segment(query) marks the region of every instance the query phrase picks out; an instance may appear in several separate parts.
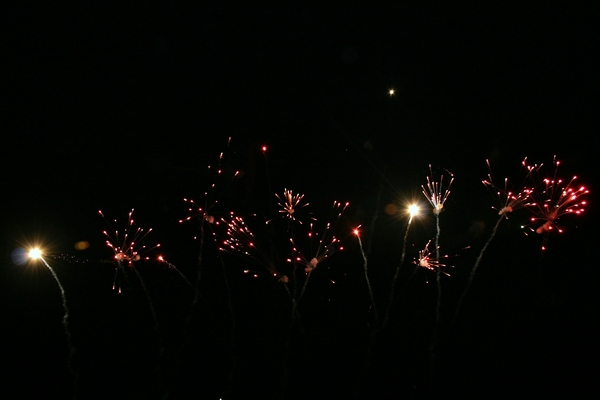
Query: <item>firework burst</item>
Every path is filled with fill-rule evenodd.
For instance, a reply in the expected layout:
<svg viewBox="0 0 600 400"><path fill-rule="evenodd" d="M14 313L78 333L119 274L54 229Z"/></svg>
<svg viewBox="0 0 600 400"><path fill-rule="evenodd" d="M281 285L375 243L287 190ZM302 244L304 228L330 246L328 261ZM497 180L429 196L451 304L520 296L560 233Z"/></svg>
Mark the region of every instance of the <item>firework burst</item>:
<svg viewBox="0 0 600 400"><path fill-rule="evenodd" d="M425 270L432 271L443 274L450 277L450 274L442 270L442 268L447 267L447 264L442 263L441 259L446 259L449 257L448 255L438 256L435 254L439 254L439 247L437 247L432 251L429 247L431 243L430 239L425 246L424 249L419 251L418 256L412 263L417 267Z"/></svg>
<svg viewBox="0 0 600 400"><path fill-rule="evenodd" d="M284 188L283 196L276 194L278 200L278 204L280 208L279 212L282 216L290 221L296 221L300 224L302 224L301 220L297 218L297 210L301 208L307 207L310 203L302 203L303 197L304 199L304 194L296 194L294 195L292 191ZM267 224L271 222L273 220L268 220Z"/></svg>
<svg viewBox="0 0 600 400"><path fill-rule="evenodd" d="M293 251L301 265L303 265L307 274L311 272L322 262L336 252L343 249L340 240L334 236L334 231L341 217L349 203L343 204L334 200L333 204L334 222L327 222L324 229L321 233L315 232L314 227L314 222L310 223L307 235L309 243L307 252L299 250L293 237L290 240L293 246Z"/></svg>
<svg viewBox="0 0 600 400"><path fill-rule="evenodd" d="M539 168L538 166L528 166L525 158L522 162L522 166L526 169L526 173L525 177L517 187L511 189L509 186L508 178L505 178L503 187L496 185L494 181L489 160L485 160L489 168L488 179L482 181L485 187L489 189L498 199L499 207L493 206L491 208L498 210L498 215L508 218L508 213L510 213L527 206L533 191L531 188L526 187L526 180L532 176Z"/></svg>
<svg viewBox="0 0 600 400"><path fill-rule="evenodd" d="M517 187L510 189L508 183L508 178L504 178L504 185L502 188L496 185L493 179L489 160L486 160L489 171L487 180L481 182L498 198L500 207L492 206L493 209L498 210L499 217L496 222L489 238L483 246L470 273L467 284L457 304L454 318L456 319L466 295L469 290L484 253L492 241L496 234L500 224L504 219L508 219L508 214L530 205L528 202L534 192L534 189L527 187L525 182L530 178L538 171L541 166L531 166L526 163L526 158L520 163L526 170L525 177Z"/></svg>
<svg viewBox="0 0 600 400"><path fill-rule="evenodd" d="M450 188L454 180L453 174L448 171L451 177L447 187L444 191L443 186L443 181L444 175L441 175L439 181L433 181L433 173L430 164L429 168L432 175L427 177L427 185L422 185L422 190L424 195L427 199L433 208L433 212L436 216L443 210L444 204L450 194Z"/></svg>
<svg viewBox="0 0 600 400"><path fill-rule="evenodd" d="M113 283L113 290L118 290L119 295L121 292L121 287L117 281L118 271L125 273L123 265L127 265L135 274L139 281L146 298L150 312L154 322L154 329L159 350L159 357L162 357L164 350L160 333L158 319L155 308L145 283L141 275L135 266L135 263L140 260L149 260L149 256L142 255L156 248L160 247L160 243L149 248L145 246L138 247L139 242L146 238L152 229L146 231L139 227L135 227L133 218L132 217L134 209L128 213L128 221L121 237L119 234L119 229L115 229L113 236L106 231L102 232L109 238L106 242L107 246L113 250L114 254L114 259L117 264L115 271L115 277ZM98 213L108 222L101 211Z"/></svg>
<svg viewBox="0 0 600 400"><path fill-rule="evenodd" d="M529 231L544 235L542 246L542 250L546 250L547 235L554 231L562 234L563 228L557 224L560 217L571 214L578 215L582 214L585 210L587 203L582 197L590 192L584 185L578 186L576 184L577 176L573 176L567 183L562 179L557 177L557 173L560 163L555 156L553 161L554 167L554 173L552 178L544 178L537 181L535 175L533 178L535 182L535 189L531 197L531 201L528 205L533 215L530 219L530 223L523 227Z"/></svg>
<svg viewBox="0 0 600 400"><path fill-rule="evenodd" d="M140 242L153 230L151 229L146 231L139 227L135 227L133 217L134 208L128 213L128 222L121 234L118 229L114 229L114 233L110 233L104 229L103 234L108 238L106 244L114 253L114 258L117 262L122 263L132 266L134 262L138 261L143 258L147 260L150 258L142 255L153 249L160 247L160 244L148 248L144 245L137 247ZM99 214L110 224L100 209ZM115 220L115 224L118 222Z"/></svg>
<svg viewBox="0 0 600 400"><path fill-rule="evenodd" d="M434 181L432 167L429 165L431 176L427 176L427 185L422 185L422 192L433 208L433 212L435 216L436 224L435 249L435 257L431 258L431 254L428 248L430 242L426 245L425 249L420 252L419 259L419 266L434 271L436 275L436 282L437 294L436 292L435 324L433 330L433 340L430 347L431 367L433 369L434 350L437 340L437 332L441 319L440 309L441 307L441 272L440 255L439 249L440 227L440 213L443 211L444 205L450 194L450 188L454 180L453 174L446 170L450 175L450 180L446 189L443 189L443 182L444 174L441 175L439 181Z"/></svg>
<svg viewBox="0 0 600 400"><path fill-rule="evenodd" d="M228 219L222 218L221 221L225 227L225 238L219 242L219 250L235 254L249 259L266 269L269 275L276 278L281 282L287 282L287 276L280 274L275 263L268 252L265 251L257 242L257 238L253 232L242 217L231 212ZM243 270L247 274L252 273L256 278L264 274L264 272L253 272L249 270Z"/></svg>
<svg viewBox="0 0 600 400"><path fill-rule="evenodd" d="M207 190L204 193L204 200L202 205L192 199L184 198L183 201L188 204L188 216L180 220L179 223L199 219L202 227L206 221L209 224L219 223L214 214L214 210L219 203L220 198L224 194L235 179L241 175L240 170L229 170L228 173L224 171L223 162L224 152L220 152L217 161L216 166L210 165L207 166L207 175L210 176L210 183ZM227 143L228 148L231 143L231 137L229 137Z"/></svg>

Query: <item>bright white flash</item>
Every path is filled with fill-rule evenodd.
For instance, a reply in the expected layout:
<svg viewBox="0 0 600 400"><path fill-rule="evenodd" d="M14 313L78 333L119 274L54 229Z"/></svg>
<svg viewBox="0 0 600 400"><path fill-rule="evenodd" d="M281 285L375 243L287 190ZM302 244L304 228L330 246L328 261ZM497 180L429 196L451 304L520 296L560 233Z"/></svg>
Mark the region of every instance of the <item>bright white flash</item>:
<svg viewBox="0 0 600 400"><path fill-rule="evenodd" d="M419 212L419 208L417 204L411 204L408 208L408 213L409 213L411 218L418 214Z"/></svg>
<svg viewBox="0 0 600 400"><path fill-rule="evenodd" d="M34 248L29 251L29 257L33 259L39 259L42 257L42 253L41 252L38 248Z"/></svg>

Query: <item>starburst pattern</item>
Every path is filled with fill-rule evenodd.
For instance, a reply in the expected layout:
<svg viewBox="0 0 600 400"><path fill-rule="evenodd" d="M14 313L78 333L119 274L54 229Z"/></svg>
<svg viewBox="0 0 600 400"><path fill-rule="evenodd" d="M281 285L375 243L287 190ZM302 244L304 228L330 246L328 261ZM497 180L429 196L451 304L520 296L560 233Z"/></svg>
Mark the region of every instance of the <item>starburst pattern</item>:
<svg viewBox="0 0 600 400"><path fill-rule="evenodd" d="M573 176L567 183L562 179L557 176L558 169L560 162L555 156L553 161L554 167L554 173L552 178L544 178L538 181L536 180L537 176L533 176L535 188L531 196L531 201L528 205L533 215L530 219L530 223L523 228L536 233L544 235L542 250L546 250L547 234L555 231L562 234L563 229L558 223L559 218L566 215L579 215L583 213L587 204L586 200L582 198L590 192L584 185L576 186L577 176Z"/></svg>
<svg viewBox="0 0 600 400"><path fill-rule="evenodd" d="M114 260L120 263L124 263L130 266L135 262L141 260L144 254L151 250L160 246L160 243L148 248L144 245L140 246L140 242L153 230L151 228L146 231L139 227L135 227L133 217L134 208L128 213L128 221L124 229L121 234L118 228L112 234L105 230L103 233L107 238L106 244L114 253ZM99 213L106 221L106 219L101 210ZM144 259L150 259L146 255Z"/></svg>
<svg viewBox="0 0 600 400"><path fill-rule="evenodd" d="M526 206L527 206L533 192L532 188L526 186L526 180L540 168L537 166L528 166L525 158L522 162L523 167L526 169L526 176L519 185L513 188L510 188L508 178L505 178L503 187L496 185L494 181L489 160L486 160L489 170L488 179L482 181L483 184L498 198L500 206L499 207L493 206L491 207L498 210L498 214L508 218L508 214Z"/></svg>
<svg viewBox="0 0 600 400"><path fill-rule="evenodd" d="M304 194L294 194L291 190L285 189L283 195L275 194L279 201L278 204L280 208L279 213L283 214L284 218L286 218L290 221L296 221L302 224L302 220L298 219L296 214L298 209L309 206L309 203L302 203L303 197L304 199ZM272 221L267 221L268 223Z"/></svg>
<svg viewBox="0 0 600 400"><path fill-rule="evenodd" d="M450 188L454 180L453 174L449 172L451 178L446 189L443 189L443 182L444 174L441 175L439 181L433 181L433 174L430 164L429 168L432 175L427 177L427 184L422 186L423 193L431 205L432 205L434 214L439 214L443 210L444 204L450 194Z"/></svg>
<svg viewBox="0 0 600 400"><path fill-rule="evenodd" d="M443 267L447 267L447 264L442 263L440 259L437 258L435 254L439 252L439 246L432 250L428 249L431 243L431 240L429 240L423 249L419 251L418 257L412 262L416 266L430 271L439 272L447 276L450 276L450 274L446 272L441 270ZM439 257L441 258L447 259L449 255L444 255Z"/></svg>
<svg viewBox="0 0 600 400"><path fill-rule="evenodd" d="M318 265L337 251L342 250L341 242L334 234L334 230L341 217L349 203L343 204L334 200L333 205L333 210L335 217L334 222L326 222L324 230L320 233L314 231L314 222L310 222L310 227L307 235L309 242L308 250L301 250L296 244L295 238L289 238L293 246L293 251L297 258L296 260L305 267L305 273L311 273ZM316 245L313 244L316 240Z"/></svg>

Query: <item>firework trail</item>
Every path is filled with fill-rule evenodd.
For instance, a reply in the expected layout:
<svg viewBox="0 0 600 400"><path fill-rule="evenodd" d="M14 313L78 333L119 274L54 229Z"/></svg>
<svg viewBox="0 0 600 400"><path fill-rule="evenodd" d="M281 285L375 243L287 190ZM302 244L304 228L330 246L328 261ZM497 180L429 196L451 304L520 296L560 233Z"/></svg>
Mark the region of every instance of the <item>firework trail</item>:
<svg viewBox="0 0 600 400"><path fill-rule="evenodd" d="M310 228L308 235L310 244L309 257L305 256L298 248L293 238L291 240L293 247L293 251L295 255L295 261L302 265L306 274L306 278L300 293L297 299L299 302L304 293L310 277L314 269L333 254L338 251L344 249L340 245L340 240L335 237L333 233L341 217L345 210L349 205L349 203L342 204L334 200L333 205L334 214L336 214L334 223L328 222L325 226L324 231L319 235L314 232L313 227L313 223L310 224ZM316 250L313 250L313 238L318 236L318 244Z"/></svg>
<svg viewBox="0 0 600 400"><path fill-rule="evenodd" d="M439 182L433 180L433 174L431 164L429 166L431 177L427 176L427 185L422 187L423 193L433 208L433 212L435 216L436 224L435 246L436 258L439 262L440 255L439 246L440 229L439 216L443 209L445 202L450 194L450 188L454 180L453 174L448 171L451 177L450 181L446 190L443 190L443 179L444 175L441 175ZM431 369L429 373L433 373L434 350L437 343L437 333L441 319L441 315L440 311L441 305L441 289L440 268L435 268L436 278L436 284L437 292L436 297L435 320L430 348Z"/></svg>
<svg viewBox="0 0 600 400"><path fill-rule="evenodd" d="M186 332L196 309L199 299L205 301L200 291L200 284L202 279L203 259L205 243L206 230L207 226L212 232L213 239L219 248L218 241L215 233L211 225L219 225L219 219L215 217L215 209L219 203L220 197L228 190L235 179L240 176L240 170L235 170L228 178L224 177L224 173L222 164L224 152L220 152L216 168L209 165L208 170L213 173L212 182L209 187L204 193L204 205L200 206L193 200L184 198L183 201L190 204L188 209L189 215L178 222L181 223L195 219L200 220L199 235L193 239L199 240L199 249L197 263L196 276L194 288L194 296L191 304L189 313L185 321L183 330ZM234 345L235 324L232 303L230 286L223 261L220 254L218 256L220 261L228 300L228 305L231 323L230 338L230 348L233 349ZM216 192L217 182L227 179L226 183L219 193ZM185 344L182 344L177 355L178 360ZM187 341L189 341L189 334L183 333ZM231 137L229 137L227 143L228 148L231 143ZM234 366L232 362L230 369L232 370Z"/></svg>
<svg viewBox="0 0 600 400"><path fill-rule="evenodd" d="M161 246L158 244L150 248L146 248L146 246L137 247L138 243L146 238L146 237L152 230L145 231L139 227L136 228L133 217L134 208L128 213L128 221L121 238L119 234L119 230L115 230L113 235L104 230L103 233L107 238L106 245L112 249L117 266L115 274L115 280L113 284L113 290L115 290L117 269L124 272L127 266L136 274L146 298L154 323L154 328L156 335L159 348L159 357L163 357L164 349L159 329L159 323L153 302L141 275L135 266L136 262L142 259L149 260L148 256L143 257L143 254ZM98 212L108 223L102 211ZM118 293L121 293L121 287L118 285ZM114 224L118 224L116 220Z"/></svg>
<svg viewBox="0 0 600 400"><path fill-rule="evenodd" d="M333 210L335 214L335 221L326 223L323 230L318 233L315 229L315 222L305 223L298 217L297 210L309 205L303 202L304 194L294 194L292 190L285 189L283 196L276 194L281 215L286 222L286 230L288 242L291 246L291 255L282 266L274 260L269 252L264 251L255 234L242 217L230 212L229 218L222 218L220 221L225 228L225 238L219 242L219 250L232 253L249 259L264 268L264 272L258 271L243 270L245 274L250 274L255 278L266 276L282 284L291 304L288 322L283 331L282 342L282 387L286 387L288 376L287 359L292 339L292 331L300 320L298 313L298 306L305 293L312 275L319 265L338 251L342 250L341 241L333 234L344 211L348 207L348 203L333 202ZM304 228L306 235L297 236L295 224ZM266 220L265 225L273 225L274 219ZM315 217L309 219L316 221Z"/></svg>
<svg viewBox="0 0 600 400"><path fill-rule="evenodd" d="M190 205L187 211L191 214L178 222L181 223L195 219L200 220L200 228L199 237L195 237L199 242L199 253L198 258L194 298L192 302L192 309L190 316L196 306L198 301L201 297L199 292L202 273L203 256L206 230L205 232L206 222L209 226L218 222L214 215L214 208L218 205L220 198L227 190L232 183L234 179L240 175L240 171L236 169L228 179L224 187L218 195L216 192L217 182L223 179L223 172L222 163L224 152L220 152L216 168L208 166L208 171L213 173L213 181L210 185L208 190L204 194L204 205L200 206L194 200L185 198L182 200ZM228 148L231 142L231 137L229 137L227 143Z"/></svg>
<svg viewBox="0 0 600 400"><path fill-rule="evenodd" d="M304 293L313 271L323 262L336 252L343 249L341 242L334 234L335 229L344 211L348 207L348 203L333 202L333 210L335 214L335 221L326 223L322 232L315 232L315 222L308 224L308 231L306 235L308 239L308 244L296 237L290 223L296 220L300 225L302 221L297 219L294 211L296 207L303 207L307 205L299 203L305 195L293 195L292 191L285 189L283 198L290 200L281 201L281 196L276 196L280 201L280 206L288 223L289 242L291 246L291 257L286 260L291 265L291 269L281 270L270 254L263 250L253 232L242 217L231 213L228 219L222 218L221 222L226 226L225 239L219 243L219 250L230 252L252 260L267 270L266 274L283 284L292 303L292 315L295 315L297 305ZM299 291L297 284L298 278L297 274L299 267L302 267L305 277L303 284ZM244 270L244 273L252 273L255 278L265 275L264 272ZM270 223L274 220L268 220L266 224ZM309 249L304 250L300 245Z"/></svg>
<svg viewBox="0 0 600 400"><path fill-rule="evenodd" d="M380 327L375 330L374 334L378 333L385 329L389 321L389 315L394 302L395 289L400 270L404 262L405 257L406 253L406 247L409 230L414 216L416 216L419 212L419 207L415 204L413 204L408 207L409 218L404 236L403 243L402 253L400 262L397 268L394 276L392 281L388 305L386 309L383 321Z"/></svg>
<svg viewBox="0 0 600 400"><path fill-rule="evenodd" d="M484 253L496 234L499 226L503 219L508 219L508 214L529 205L527 202L531 197L533 190L525 186L527 179L540 168L537 166L527 166L525 157L521 164L527 170L525 178L515 191L508 189L508 178L505 178L503 188L498 187L493 180L489 160L485 160L489 168L488 179L481 182L499 199L499 207L492 206L492 208L498 210L499 217L494 226L491 235L482 248L470 273L467 284L457 304L454 317L456 319L466 295L469 290Z"/></svg>
<svg viewBox="0 0 600 400"><path fill-rule="evenodd" d="M402 253L400 262L392 281L388 303L385 311L383 320L380 325L374 324L371 329L365 355L365 367L369 368L371 362L372 350L375 345L376 339L379 333L383 331L386 328L389 321L390 314L394 301L395 289L400 270L404 262L406 251L406 245L409 231L413 217L419 213L419 208L417 204L413 204L408 207L407 211L409 215L409 218L404 236Z"/></svg>
<svg viewBox="0 0 600 400"><path fill-rule="evenodd" d="M33 260L41 260L51 273L57 284L61 293L62 305L64 313L62 320L62 322L67 340L67 343L69 350L67 361L68 370L76 381L77 376L72 366L72 359L75 352L75 349L72 344L71 339L71 334L68 323L69 315L69 309L68 309L65 291L56 273L46 260L39 249L32 249L29 253L29 257ZM76 386L74 381L74 390L76 390Z"/></svg>
<svg viewBox="0 0 600 400"><path fill-rule="evenodd" d="M125 270L123 266L133 267L133 263L142 259L143 254L155 248L160 247L160 243L151 248L146 248L146 245L139 248L135 247L138 243L144 239L152 230L145 231L140 228L134 229L134 221L132 217L134 210L133 208L128 215L128 222L121 235L118 229L114 228L104 215L100 209L99 213L109 226L115 233L109 234L106 230L102 232L107 238L106 245L114 252L114 259L117 263L115 269L115 275L112 289L118 291L119 295L122 290L118 282L118 272ZM147 260L150 258L146 256L143 258ZM113 221L118 225L117 220Z"/></svg>
<svg viewBox="0 0 600 400"><path fill-rule="evenodd" d="M157 260L160 262L165 264L170 269L171 269L175 270L192 290L196 290L194 286L177 267L164 259L163 256L158 256Z"/></svg>
<svg viewBox="0 0 600 400"><path fill-rule="evenodd" d="M352 231L357 237L360 249L363 259L364 263L363 265L365 277L366 282L370 298L371 306L373 308L374 320L374 324L377 325L378 321L378 314L373 292L368 274L368 270L367 268L368 262L367 257L364 251L359 231L360 225Z"/></svg>
<svg viewBox="0 0 600 400"><path fill-rule="evenodd" d="M528 204L529 208L533 214L528 225L522 227L536 233L543 235L542 250L546 250L547 235L555 230L559 233L563 233L563 229L557 224L558 220L561 216L572 214L579 215L583 213L587 204L585 200L579 199L590 192L585 186L573 187L578 176L573 176L569 182L565 185L563 180L557 177L557 173L560 163L554 155L554 173L552 178L546 178L539 180L537 174L531 176L533 181L534 189L531 198L532 202ZM528 167L536 170L539 173L539 168L534 167ZM537 228L533 229L532 225L537 225Z"/></svg>

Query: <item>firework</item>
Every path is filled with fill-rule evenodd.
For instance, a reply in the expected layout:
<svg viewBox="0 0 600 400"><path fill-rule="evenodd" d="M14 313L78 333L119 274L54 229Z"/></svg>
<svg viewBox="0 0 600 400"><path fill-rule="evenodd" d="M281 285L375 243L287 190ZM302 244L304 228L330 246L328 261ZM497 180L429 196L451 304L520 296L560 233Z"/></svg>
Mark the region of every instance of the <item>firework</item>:
<svg viewBox="0 0 600 400"><path fill-rule="evenodd" d="M444 174L441 175L439 181L434 181L432 167L429 165L431 176L427 176L427 185L422 185L422 191L424 195L433 208L433 212L435 216L436 222L435 251L435 258L431 258L431 253L428 248L430 243L429 241L424 250L419 252L419 261L418 265L423 268L435 271L436 277L436 286L437 290L436 295L435 322L433 330L433 339L430 348L431 369L433 369L434 352L434 348L437 342L437 332L441 319L441 315L440 311L441 305L441 267L445 265L440 264L439 240L440 236L440 231L439 214L443 211L444 205L450 194L450 188L454 180L453 174L447 171L450 175L450 180L446 189L443 189L443 182Z"/></svg>
<svg viewBox="0 0 600 400"><path fill-rule="evenodd" d="M377 324L377 320L378 316L376 305L373 292L368 274L367 266L368 262L367 257L363 249L362 241L361 241L359 228L361 227L360 225L352 231L357 238L364 263L363 266L365 277L366 282L370 298L371 304L375 318L375 324Z"/></svg>
<svg viewBox="0 0 600 400"><path fill-rule="evenodd" d="M405 232L403 241L403 245L401 259L396 269L396 271L392 281L388 305L386 309L385 314L383 321L381 325L376 331L376 333L382 331L386 327L389 320L389 314L393 305L394 301L396 283L398 279L401 267L403 265L406 253L406 247L409 230L412 222L413 218L419 214L420 210L419 205L414 203L407 206L406 212L409 216L409 218Z"/></svg>
<svg viewBox="0 0 600 400"><path fill-rule="evenodd" d="M160 262L164 264L170 269L172 269L176 271L184 280L188 286L189 286L193 289L195 289L191 282L187 279L183 273L173 264L165 260L163 256L158 256L157 259Z"/></svg>
<svg viewBox="0 0 600 400"><path fill-rule="evenodd" d="M305 268L307 274L311 272L323 261L339 250L343 249L340 244L340 240L334 236L334 230L341 217L349 203L343 204L334 200L333 207L335 218L334 222L327 222L324 229L321 234L314 231L314 223L311 222L307 236L310 244L308 253L299 250L295 242L294 238L289 238L293 246L293 252L297 255L297 259ZM315 247L314 243L315 239L317 243Z"/></svg>
<svg viewBox="0 0 600 400"><path fill-rule="evenodd" d="M308 234L309 248L308 252L303 251L297 246L293 237L290 238L292 246L294 270L297 263L303 266L306 277L300 293L295 302L300 300L304 293L311 275L317 266L336 252L342 250L341 241L334 236L334 231L345 210L349 205L348 202L343 204L334 200L333 204L334 222L327 222L324 229L320 235L314 232L314 224L311 222ZM313 244L316 239L317 245Z"/></svg>
<svg viewBox="0 0 600 400"><path fill-rule="evenodd" d="M142 256L147 252L159 247L159 244L149 248L145 246L138 247L139 242L146 238L152 229L146 231L139 227L135 227L134 221L132 217L134 209L128 213L128 221L122 235L119 234L119 230L115 229L114 234L110 235L107 231L103 231L104 235L109 238L106 242L107 246L114 252L114 259L117 265L115 269L115 277L113 283L113 290L117 289L121 294L121 287L117 282L117 276L119 270L125 273L123 265L127 265L135 274L139 281L146 298L154 323L154 328L156 335L159 348L159 355L162 356L164 349L160 335L158 320L152 300L141 275L134 264L142 259L149 260L149 256ZM99 211L100 215L108 222L101 211Z"/></svg>
<svg viewBox="0 0 600 400"><path fill-rule="evenodd" d="M160 247L160 243L148 249L145 245L138 247L137 246L153 229L146 230L139 227L136 228L132 217L134 210L133 208L128 215L128 222L121 235L118 229L114 229L114 234L110 234L104 229L103 234L108 238L106 244L114 253L114 258L117 262L126 264L132 266L134 262L144 259L149 260L148 256L142 257L144 253L156 248ZM107 221L103 213L99 209L99 214Z"/></svg>
<svg viewBox="0 0 600 400"><path fill-rule="evenodd" d="M447 276L450 276L450 274L446 272L441 270L443 267L447 267L447 264L443 264L437 256L433 254L429 247L431 240L429 240L425 246L424 249L419 251L418 256L414 261L413 259L413 264L418 268L420 268L438 273L438 272ZM434 250L436 254L439 253L439 248L436 247ZM445 255L440 258L448 258L448 255Z"/></svg>
<svg viewBox="0 0 600 400"><path fill-rule="evenodd" d="M573 176L566 184L562 179L557 177L557 173L560 163L555 156L553 161L554 165L554 173L552 178L544 178L537 182L536 176L532 176L534 183L535 190L531 196L531 201L528 205L533 215L530 219L530 223L524 226L527 230L544 235L542 246L542 250L546 250L547 235L554 231L562 234L563 228L557 224L560 217L571 214L579 215L584 212L587 202L581 198L590 192L584 185L576 187L577 176Z"/></svg>
<svg viewBox="0 0 600 400"><path fill-rule="evenodd" d="M528 166L525 158L522 162L522 166L527 170L526 175L519 185L513 189L509 188L508 178L505 178L503 187L496 185L494 181L489 160L485 160L489 168L488 179L482 181L485 187L489 189L498 199L499 207L493 206L491 208L498 210L498 215L508 218L508 214L528 205L529 200L533 191L531 188L526 187L526 180L540 168L537 166Z"/></svg>
<svg viewBox="0 0 600 400"><path fill-rule="evenodd" d="M513 189L509 189L508 184L508 177L504 181L504 187L500 188L494 184L491 171L489 160L485 160L490 170L487 180L481 182L496 195L499 200L500 207L491 206L498 211L499 216L493 228L491 235L482 248L470 273L467 284L457 304L454 318L456 318L466 295L472 283L473 279L484 253L496 234L500 224L504 219L508 219L508 213L511 213L521 208L529 206L528 200L530 199L534 191L532 188L526 187L526 180L532 176L541 167L535 166L528 166L525 158L521 164L526 170L526 174L520 185Z"/></svg>
<svg viewBox="0 0 600 400"><path fill-rule="evenodd" d="M199 219L202 226L204 222L211 224L218 222L213 213L214 208L217 206L221 197L227 190L235 178L237 178L242 173L238 170L229 173L227 178L222 165L224 152L220 152L217 161L216 166L208 165L207 167L208 175L211 175L211 182L208 188L204 193L204 205L200 205L192 199L184 198L183 201L189 204L188 211L189 215L183 219L179 220L179 224L194 219ZM227 143L227 148L231 143L231 137L229 137ZM222 186L219 192L217 193L218 186ZM217 184L224 181L224 185Z"/></svg>
<svg viewBox="0 0 600 400"><path fill-rule="evenodd" d="M64 313L62 320L62 322L67 340L67 344L69 349L68 362L67 360L68 369L75 378L75 374L72 368L71 364L73 355L75 350L71 342L71 333L69 329L68 321L69 315L69 311L66 298L65 291L55 271L54 270L45 259L43 254L41 250L37 248L34 248L30 250L28 255L31 260L35 261L40 260L48 269L51 273L57 284L61 293L62 305Z"/></svg>
<svg viewBox="0 0 600 400"><path fill-rule="evenodd" d="M306 236L302 235L297 236L291 226L288 224L288 241L291 246L291 256L286 259L286 264L281 265L274 261L271 253L265 251L258 241L255 235L242 217L233 213L226 219L222 217L221 221L225 228L225 238L219 242L219 250L228 252L248 258L265 269L265 272L258 271L244 270L244 274L249 274L256 278L267 275L284 284L285 289L292 302L292 316L296 311L296 307L306 288L312 272L323 262L337 251L342 250L341 241L334 235L334 231L344 211L350 204L333 201L333 210L336 218L331 222L326 223L324 229L320 232L315 231L315 222L301 226L307 226ZM284 217L289 221L299 221L294 212L295 208L308 206L301 202L304 195L294 195L292 191L285 189L283 198L277 195ZM296 275L299 265L304 270L305 278L301 290L297 291L299 279ZM265 222L269 224L272 220Z"/></svg>
<svg viewBox="0 0 600 400"><path fill-rule="evenodd" d="M204 193L203 206L191 199L183 198L184 202L189 204L187 217L178 222L181 223L192 220L199 220L199 235L194 237L194 240L199 240L199 246L195 282L193 286L194 291L194 295L189 312L184 322L183 331L186 332L189 326L199 300L204 299L200 292L200 283L202 278L205 235L205 230L207 226L212 232L213 238L216 243L216 235L211 225L218 225L220 219L215 216L217 213L217 207L221 198L227 191L234 180L241 175L241 171L230 169L228 173L224 172L222 164L223 160L224 152L220 152L216 166L207 165L208 173L211 177L211 182L208 188ZM231 298L230 287L222 260L220 260L226 289L227 289L228 303L231 306ZM232 309L230 309L232 324L232 335L234 325ZM177 358L179 358L184 344L178 350ZM231 137L229 137L227 143L228 148L231 143ZM188 334L184 333L186 340L190 340ZM221 187L220 183L225 183Z"/></svg>
<svg viewBox="0 0 600 400"><path fill-rule="evenodd" d="M302 203L303 197L304 199L304 194L296 194L294 195L292 191L284 188L283 196L276 194L277 199L279 200L278 204L280 208L279 213L283 214L283 217L288 219L288 221L296 221L302 224L302 221L296 217L296 211L309 205L309 203ZM271 222L273 220L268 220L267 224Z"/></svg>
<svg viewBox="0 0 600 400"><path fill-rule="evenodd" d="M450 188L454 180L453 174L449 172L451 178L447 188L443 191L443 181L444 175L441 175L439 181L433 181L433 175L430 164L429 168L432 175L427 177L427 185L422 185L422 190L424 195L432 206L434 214L437 215L443 210L444 204L450 194Z"/></svg>
<svg viewBox="0 0 600 400"><path fill-rule="evenodd" d="M229 252L250 259L265 268L270 276L277 278L280 282L287 283L288 277L279 273L276 267L276 264L267 252L258 244L254 233L246 223L242 217L238 216L231 212L228 219L222 218L221 221L226 226L225 238L219 242L219 250ZM252 274L257 277L264 273L257 272ZM249 274L251 270L244 270L244 273Z"/></svg>

